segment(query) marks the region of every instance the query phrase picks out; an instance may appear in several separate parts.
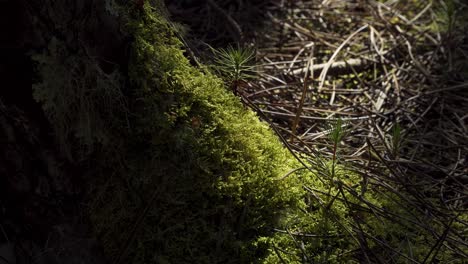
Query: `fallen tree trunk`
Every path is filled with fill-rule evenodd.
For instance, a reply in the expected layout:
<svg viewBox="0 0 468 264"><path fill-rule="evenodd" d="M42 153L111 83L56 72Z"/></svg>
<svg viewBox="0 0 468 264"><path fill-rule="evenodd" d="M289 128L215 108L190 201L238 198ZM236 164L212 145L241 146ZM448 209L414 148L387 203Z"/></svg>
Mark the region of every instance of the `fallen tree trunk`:
<svg viewBox="0 0 468 264"><path fill-rule="evenodd" d="M202 263L253 262L269 253L266 237L272 236L271 227L280 221L279 213L285 208L295 208L303 191L294 184L294 177L276 181L296 164L270 129L240 103L239 99L226 90L222 81L204 69L194 68L183 55L182 47L170 23L165 19L162 2L94 1L35 1L7 1L0 17L10 19L17 28L9 30L17 35L2 46L2 55L9 58L2 71L19 85L2 90L0 100L0 132L4 140L1 151L0 171L2 175L0 202L2 207L0 223L6 234L0 244L13 240L17 263L27 263L32 259L46 263L102 263L110 261L116 263Z"/></svg>

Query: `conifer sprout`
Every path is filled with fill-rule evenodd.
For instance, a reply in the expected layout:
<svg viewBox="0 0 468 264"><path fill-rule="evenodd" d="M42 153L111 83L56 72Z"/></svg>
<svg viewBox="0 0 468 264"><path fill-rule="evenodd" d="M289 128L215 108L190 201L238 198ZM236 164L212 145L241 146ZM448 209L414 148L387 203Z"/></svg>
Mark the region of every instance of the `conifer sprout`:
<svg viewBox="0 0 468 264"><path fill-rule="evenodd" d="M210 47L214 55L215 69L226 81L230 86L234 93L237 93L240 82L244 80L250 79L255 77L255 66L253 62L255 57L255 53L253 49L238 46L234 47L231 45L226 48L216 49Z"/></svg>
<svg viewBox="0 0 468 264"><path fill-rule="evenodd" d="M333 146L332 153L332 157L331 176L335 178L335 171L337 162L338 154L338 146L339 144L343 139L347 131L346 130L347 122L345 122L340 118L337 119L332 121L329 125L329 130L330 132L328 136Z"/></svg>

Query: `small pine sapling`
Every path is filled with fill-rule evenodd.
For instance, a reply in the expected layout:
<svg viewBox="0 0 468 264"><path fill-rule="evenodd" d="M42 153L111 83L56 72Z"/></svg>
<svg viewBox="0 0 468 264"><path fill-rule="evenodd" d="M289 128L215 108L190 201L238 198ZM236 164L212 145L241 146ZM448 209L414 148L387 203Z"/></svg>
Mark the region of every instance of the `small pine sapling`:
<svg viewBox="0 0 468 264"><path fill-rule="evenodd" d="M214 55L215 69L225 80L229 85L231 90L237 95L239 94L239 89L242 83L246 80L255 77L255 66L253 62L255 55L254 50L250 48L234 47L231 45L226 48L216 49L210 47Z"/></svg>

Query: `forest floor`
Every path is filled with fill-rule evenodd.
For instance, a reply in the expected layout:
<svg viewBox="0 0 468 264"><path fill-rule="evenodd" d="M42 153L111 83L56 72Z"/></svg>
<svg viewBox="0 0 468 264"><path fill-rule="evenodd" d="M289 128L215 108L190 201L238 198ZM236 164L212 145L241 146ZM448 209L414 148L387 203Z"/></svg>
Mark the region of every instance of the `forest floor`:
<svg viewBox="0 0 468 264"><path fill-rule="evenodd" d="M467 228L466 216L468 200L468 73L467 6L455 1L302 1L209 1L185 1L168 3L169 10L174 20L186 25L182 27L189 52L210 64L208 44L214 47L226 47L228 43L241 43L236 45L253 48L256 52L257 77L243 83L238 92L283 137L283 143L305 160L312 160L337 157L337 162L361 175L372 185L383 186L405 196L411 205L430 216L431 221L423 222L428 233L434 233L432 222L450 223L442 234L433 234L438 238L434 250L447 243L462 256L468 256L467 231L460 232L450 228L453 221ZM337 151L329 137L338 121L344 134ZM390 213L386 216L398 220L398 216Z"/></svg>
<svg viewBox="0 0 468 264"><path fill-rule="evenodd" d="M187 56L194 65L200 63L216 70L216 51L226 51L226 47L254 52L254 58L245 79L237 80L235 94L276 132L284 145L299 161L317 177L329 177L327 184L335 187L335 194L321 190L304 189L330 203L321 207L326 210L337 204L350 206L344 209L346 225L337 224L338 228L353 227L346 239L355 239L357 247L340 255L353 255L358 263L465 263L468 258L468 32L468 7L462 0L440 0L428 1L406 0L182 0L166 2L171 20L185 46ZM31 56L22 53L48 38L8 27L12 34L8 68L1 65L0 70L7 77L4 82L17 82L14 96L3 95L0 99L0 129L2 148L0 163L1 184L0 201L0 263L105 263L101 242L94 236L84 212L88 210L81 197L86 189L80 178L88 165L92 167L90 174L97 173L92 162L69 163L56 147L41 107L31 95ZM323 234L274 229L274 232L290 235L297 244L299 255L304 251L304 241L319 237L332 240L342 235L329 234L325 226ZM124 53L118 48L115 52L108 43L113 42L111 28L94 13L89 26L100 25L109 35L97 34L96 39L107 39L102 46L112 55ZM56 1L42 8L32 0L26 13L39 14L58 7L65 12L64 18L75 19L68 12L83 10L66 8L67 2ZM22 14L24 1L6 1L15 8L9 10L14 26L29 28L29 20ZM383 236L375 236L371 224L365 222L370 215L384 226ZM370 188L389 201L366 200L364 193ZM354 182L334 173L335 164L354 177ZM64 26L55 28L50 37L57 32L76 33ZM46 29L55 23L53 19L46 23L37 23L37 27ZM284 256L290 252L274 245ZM325 247L323 242L317 249L321 254ZM311 263L304 252L302 262ZM69 23L61 16L57 16L60 23ZM325 261L315 263L331 263L324 251ZM318 173L333 167L332 173ZM294 173L289 172L283 177L295 177ZM199 126L197 119L193 119L193 127ZM393 228L403 232L384 232ZM347 197L353 198L356 203L348 203ZM77 28L87 31L79 22ZM75 45L74 35L68 41ZM97 43L93 36L88 42ZM56 56L68 57L65 52ZM23 34L33 37L23 39ZM127 241L133 240L132 232ZM122 238L128 234L122 230Z"/></svg>

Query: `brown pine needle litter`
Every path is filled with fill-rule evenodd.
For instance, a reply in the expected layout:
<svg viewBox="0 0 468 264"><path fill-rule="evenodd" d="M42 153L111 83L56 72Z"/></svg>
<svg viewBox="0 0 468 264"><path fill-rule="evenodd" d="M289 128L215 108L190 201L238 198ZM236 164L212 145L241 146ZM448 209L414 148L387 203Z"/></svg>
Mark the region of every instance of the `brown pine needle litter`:
<svg viewBox="0 0 468 264"><path fill-rule="evenodd" d="M424 258L416 260L409 256L402 256L409 263L434 263L441 248L447 248L463 258L468 258L468 244L467 231L468 185L468 43L466 32L468 27L467 6L461 1L341 1L335 0L313 1L251 1L237 1L245 6L234 8L226 1L217 1L218 7L228 10L226 14L242 28L244 44L256 47L256 61L259 68L257 78L242 86L239 94L251 103L285 139L284 144L306 159L312 159L317 153L330 159L337 155L340 163L362 176L362 192L370 185L392 193L406 201L416 213L426 215L426 219L419 219L415 212L414 219L406 219L383 208L368 203L370 210L380 217L418 226L428 234L434 237L436 242ZM206 21L191 21L201 26L199 32L219 32L212 36L196 34L198 41L217 44L241 40L229 38L231 33L220 31L218 23ZM347 133L339 143L338 155L329 139L329 122L342 120ZM245 21L246 13L261 10L264 20L255 27ZM363 236L389 250L383 240L361 231ZM433 222L444 226L443 230L434 230ZM343 190L353 191L351 187L343 184ZM192 40L193 50L201 46ZM181 12L174 3L171 10ZM209 12L209 7L203 6L199 9ZM360 222L356 219L356 229L360 230ZM398 249L393 249L396 256L400 254ZM332 199L343 199L338 195ZM454 224L462 228L454 229Z"/></svg>

